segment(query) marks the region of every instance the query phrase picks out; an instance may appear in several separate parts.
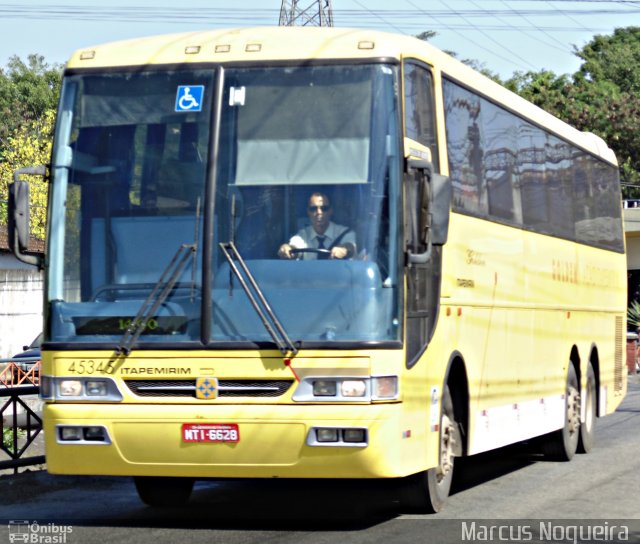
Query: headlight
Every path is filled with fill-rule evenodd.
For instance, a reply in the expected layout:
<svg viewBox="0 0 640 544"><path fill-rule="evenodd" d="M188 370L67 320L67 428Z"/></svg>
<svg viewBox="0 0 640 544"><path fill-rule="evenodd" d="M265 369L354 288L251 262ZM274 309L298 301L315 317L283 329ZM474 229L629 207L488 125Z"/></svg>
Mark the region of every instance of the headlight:
<svg viewBox="0 0 640 544"><path fill-rule="evenodd" d="M97 402L118 402L124 399L115 382L112 378L66 378L47 376L41 376L41 388L40 395L43 400L86 401Z"/></svg>
<svg viewBox="0 0 640 544"><path fill-rule="evenodd" d="M370 377L306 377L300 381L292 397L295 402L363 402L372 401L395 400L399 398L399 382L397 376Z"/></svg>
<svg viewBox="0 0 640 544"><path fill-rule="evenodd" d="M341 390L342 396L347 397L364 397L366 393L367 389L366 382L363 380L346 380L341 382Z"/></svg>
<svg viewBox="0 0 640 544"><path fill-rule="evenodd" d="M334 380L313 380L313 396L336 396L337 392L337 382Z"/></svg>
<svg viewBox="0 0 640 544"><path fill-rule="evenodd" d="M59 392L61 396L68 396L77 397L82 395L83 389L82 382L79 380L68 380L67 379L59 381Z"/></svg>
<svg viewBox="0 0 640 544"><path fill-rule="evenodd" d="M85 385L86 391L87 396L106 396L108 393L108 382L104 380L88 380Z"/></svg>

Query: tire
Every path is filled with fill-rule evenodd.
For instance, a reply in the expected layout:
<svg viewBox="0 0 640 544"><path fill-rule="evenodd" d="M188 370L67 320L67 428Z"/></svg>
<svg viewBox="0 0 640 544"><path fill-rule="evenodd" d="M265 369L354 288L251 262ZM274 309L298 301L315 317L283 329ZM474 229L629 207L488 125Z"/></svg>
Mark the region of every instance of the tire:
<svg viewBox="0 0 640 544"><path fill-rule="evenodd" d="M146 504L153 507L163 507L180 506L186 504L190 497L195 481L191 478L163 477L134 477L135 486L140 499Z"/></svg>
<svg viewBox="0 0 640 544"><path fill-rule="evenodd" d="M565 401L565 420L563 428L553 432L546 436L543 445L543 451L546 458L556 461L568 461L572 459L577 450L580 431L580 399L579 386L575 369L572 363L569 363L566 386Z"/></svg>
<svg viewBox="0 0 640 544"><path fill-rule="evenodd" d="M449 494L453 477L454 463L456 444L460 437L454 415L453 405L449 387L444 386L440 419L440 434L439 465L426 471L405 478L402 485L401 501L404 509L414 513L437 513L443 509Z"/></svg>
<svg viewBox="0 0 640 544"><path fill-rule="evenodd" d="M597 409L597 398L595 373L590 362L587 369L586 391L584 400L585 412L585 419L580 426L579 440L577 449L578 453L589 453L593 448L595 440L595 432Z"/></svg>

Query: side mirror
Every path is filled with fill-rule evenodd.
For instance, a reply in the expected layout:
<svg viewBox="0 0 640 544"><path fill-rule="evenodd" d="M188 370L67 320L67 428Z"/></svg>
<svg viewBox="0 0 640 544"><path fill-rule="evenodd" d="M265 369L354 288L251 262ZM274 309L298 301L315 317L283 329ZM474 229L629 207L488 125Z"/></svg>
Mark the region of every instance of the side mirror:
<svg viewBox="0 0 640 544"><path fill-rule="evenodd" d="M30 217L29 184L27 181L20 179L21 175L29 174L46 176L46 166L20 168L14 172L14 181L9 186L9 206L8 223L9 245L15 256L21 261L42 268L42 258L32 255L27 255L30 235Z"/></svg>
<svg viewBox="0 0 640 544"><path fill-rule="evenodd" d="M453 194L452 185L449 177L438 174L433 174L431 180L432 199L431 208L431 219L430 234L432 245L443 245L447 243L450 212L450 208Z"/></svg>
<svg viewBox="0 0 640 544"><path fill-rule="evenodd" d="M414 221L416 227L413 232L414 244L417 242L426 247L425 251L418 253L408 252L408 262L414 264L425 264L431 257L432 247L444 245L448 238L449 215L452 196L452 186L448 177L433 173L433 168L430 162L418 159L408 159L406 166L408 176L415 179L416 170L422 173L414 183L418 185L409 194L416 200L408 206L410 213L416 213Z"/></svg>

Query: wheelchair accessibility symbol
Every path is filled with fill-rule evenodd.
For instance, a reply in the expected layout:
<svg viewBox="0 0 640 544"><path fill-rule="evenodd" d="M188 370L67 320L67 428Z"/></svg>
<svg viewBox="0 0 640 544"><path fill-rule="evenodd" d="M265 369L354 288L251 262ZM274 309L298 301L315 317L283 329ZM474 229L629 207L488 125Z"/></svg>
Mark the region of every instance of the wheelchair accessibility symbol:
<svg viewBox="0 0 640 544"><path fill-rule="evenodd" d="M204 91L204 86L200 85L184 85L178 86L176 97L175 108L175 112L198 112L202 110L202 106Z"/></svg>

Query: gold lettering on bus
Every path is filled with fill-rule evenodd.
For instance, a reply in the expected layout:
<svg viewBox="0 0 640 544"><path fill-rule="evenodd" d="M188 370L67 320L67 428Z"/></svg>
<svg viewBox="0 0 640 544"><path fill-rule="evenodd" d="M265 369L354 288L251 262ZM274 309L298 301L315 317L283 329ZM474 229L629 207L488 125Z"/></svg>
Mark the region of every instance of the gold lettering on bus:
<svg viewBox="0 0 640 544"><path fill-rule="evenodd" d="M590 265L586 265L583 269L582 274L583 281L585 285L595 287L610 287L616 284L616 275L615 271L609 268Z"/></svg>
<svg viewBox="0 0 640 544"><path fill-rule="evenodd" d="M466 260L467 264L475 265L480 266L486 266L486 260L484 254L475 250L467 249L467 258Z"/></svg>
<svg viewBox="0 0 640 544"><path fill-rule="evenodd" d="M594 287L609 287L615 283L616 277L615 271L609 268L591 265L583 265L581 268L576 262L554 259L552 262L552 279L557 282L573 284L579 284Z"/></svg>
<svg viewBox="0 0 640 544"><path fill-rule="evenodd" d="M552 262L552 276L553 280L563 283L578 284L579 280L578 268L577 263L569 261L558 260L554 259Z"/></svg>

